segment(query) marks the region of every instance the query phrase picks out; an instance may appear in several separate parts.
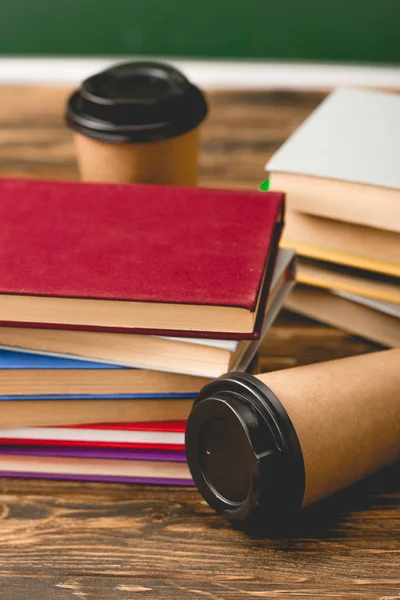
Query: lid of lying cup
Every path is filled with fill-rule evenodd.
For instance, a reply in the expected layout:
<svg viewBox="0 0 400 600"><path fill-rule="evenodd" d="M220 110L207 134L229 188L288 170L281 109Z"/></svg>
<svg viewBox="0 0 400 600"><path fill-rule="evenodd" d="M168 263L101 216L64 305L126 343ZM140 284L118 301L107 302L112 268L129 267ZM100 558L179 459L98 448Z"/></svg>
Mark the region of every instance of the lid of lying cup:
<svg viewBox="0 0 400 600"><path fill-rule="evenodd" d="M218 512L234 523L250 530L273 529L283 529L297 514L302 504L305 487L305 468L301 446L293 425L283 405L273 392L258 378L247 373L233 372L222 376L206 384L198 394L187 421L185 439L187 461L192 477L204 499Z"/></svg>
<svg viewBox="0 0 400 600"><path fill-rule="evenodd" d="M105 141L124 143L138 143L166 139L178 136L195 128L202 122L207 113L207 106L203 93L175 68L167 64L155 62L133 62L116 65L86 79L70 97L67 104L66 121L68 126L84 135Z"/></svg>

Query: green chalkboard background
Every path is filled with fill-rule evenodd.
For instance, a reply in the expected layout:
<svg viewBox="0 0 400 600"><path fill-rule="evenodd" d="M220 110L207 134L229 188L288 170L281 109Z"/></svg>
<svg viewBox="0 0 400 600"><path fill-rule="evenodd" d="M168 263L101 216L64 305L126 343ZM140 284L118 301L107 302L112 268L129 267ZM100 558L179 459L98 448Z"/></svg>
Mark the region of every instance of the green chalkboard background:
<svg viewBox="0 0 400 600"><path fill-rule="evenodd" d="M114 55L147 54L173 56L281 59L385 63L400 64L400 0L164 0L0 0L0 54L13 55Z"/></svg>

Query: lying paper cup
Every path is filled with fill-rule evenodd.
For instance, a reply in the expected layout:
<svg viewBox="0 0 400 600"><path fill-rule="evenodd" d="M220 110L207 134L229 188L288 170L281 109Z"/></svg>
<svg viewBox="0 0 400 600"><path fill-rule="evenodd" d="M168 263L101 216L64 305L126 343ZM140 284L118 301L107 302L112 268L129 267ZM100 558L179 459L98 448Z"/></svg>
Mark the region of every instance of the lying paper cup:
<svg viewBox="0 0 400 600"><path fill-rule="evenodd" d="M148 62L132 62L118 65L101 72L85 80L77 91L68 99L66 118L67 125L74 130L77 156L82 181L118 183L140 183L182 185L195 185L197 181L197 172L199 137L199 126L207 114L207 106L203 93L187 80L185 76L173 67L162 63Z"/></svg>
<svg viewBox="0 0 400 600"><path fill-rule="evenodd" d="M206 385L198 395L188 421L186 433L186 453L192 476L200 491L211 506L232 521L274 523L284 522L299 510L352 484L400 458L400 350L391 350L255 376L242 373L227 374Z"/></svg>

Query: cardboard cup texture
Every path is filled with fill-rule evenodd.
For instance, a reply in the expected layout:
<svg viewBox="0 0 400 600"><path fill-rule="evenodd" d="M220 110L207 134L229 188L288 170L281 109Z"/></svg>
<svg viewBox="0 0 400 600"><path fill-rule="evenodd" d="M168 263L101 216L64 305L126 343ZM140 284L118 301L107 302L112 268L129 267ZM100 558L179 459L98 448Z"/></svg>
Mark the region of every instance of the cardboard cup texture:
<svg viewBox="0 0 400 600"><path fill-rule="evenodd" d="M184 134L164 140L139 143L117 143L101 141L78 133L74 134L75 144L81 179L86 182L124 183L194 186L197 182L197 169L199 138L199 127Z"/></svg>
<svg viewBox="0 0 400 600"><path fill-rule="evenodd" d="M268 386L281 402L292 422L301 446L305 465L306 484L302 507L306 506L346 487L382 468L400 459L400 349L374 353L270 373L256 376Z"/></svg>

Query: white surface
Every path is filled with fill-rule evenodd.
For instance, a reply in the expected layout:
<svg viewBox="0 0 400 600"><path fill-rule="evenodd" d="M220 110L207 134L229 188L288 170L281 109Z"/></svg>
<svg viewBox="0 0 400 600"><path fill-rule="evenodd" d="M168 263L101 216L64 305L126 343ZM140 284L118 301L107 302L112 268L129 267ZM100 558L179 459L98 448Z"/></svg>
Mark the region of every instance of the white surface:
<svg viewBox="0 0 400 600"><path fill-rule="evenodd" d="M29 427L25 428L20 428L0 429L0 437L10 439L23 439L42 440L77 441L117 443L143 443L147 444L151 443L164 444L184 444L184 434L177 432L149 431L138 431L89 429L52 427Z"/></svg>
<svg viewBox="0 0 400 600"><path fill-rule="evenodd" d="M392 188L400 188L400 94L342 88L330 94L273 156L266 166L269 172L284 172L350 181Z"/></svg>
<svg viewBox="0 0 400 600"><path fill-rule="evenodd" d="M208 60L195 60L168 58L132 56L133 57L73 58L56 58L0 57L0 84L76 84L96 72L120 61L149 59L163 60L172 64L183 71L189 79L201 86L212 89L266 89L270 88L327 89L339 86L356 86L400 89L400 68L388 66L350 65L315 63L301 63L250 61Z"/></svg>

